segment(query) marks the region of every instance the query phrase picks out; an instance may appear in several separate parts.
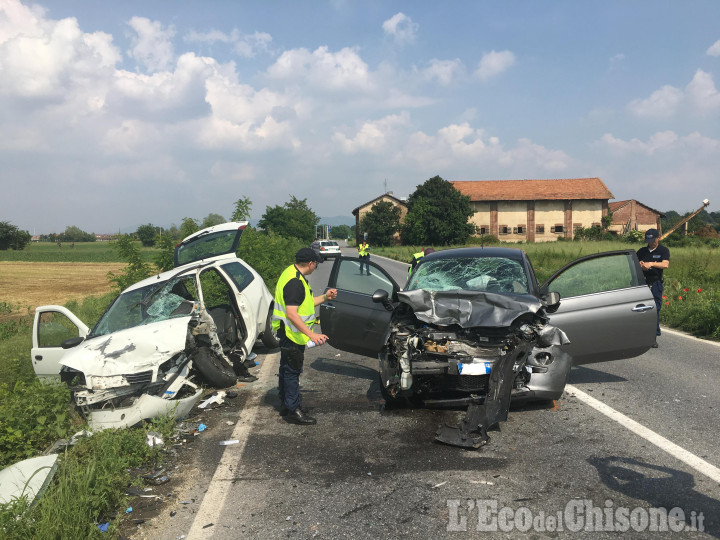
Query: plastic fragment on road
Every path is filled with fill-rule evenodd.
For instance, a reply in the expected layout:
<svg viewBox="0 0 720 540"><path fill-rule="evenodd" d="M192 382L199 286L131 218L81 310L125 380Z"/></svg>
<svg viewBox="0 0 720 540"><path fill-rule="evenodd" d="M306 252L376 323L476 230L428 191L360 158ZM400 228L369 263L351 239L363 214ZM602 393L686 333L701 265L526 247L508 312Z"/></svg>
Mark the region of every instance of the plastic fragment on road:
<svg viewBox="0 0 720 540"><path fill-rule="evenodd" d="M146 443L150 448L156 447L160 447L164 446L164 442L161 435L159 433L152 431L147 432Z"/></svg>
<svg viewBox="0 0 720 540"><path fill-rule="evenodd" d="M198 408L203 409L210 405L215 403L219 405L224 402L224 398L226 394L225 391L218 391L199 405Z"/></svg>
<svg viewBox="0 0 720 540"><path fill-rule="evenodd" d="M198 431L201 432L208 428L207 427L204 423L200 423L198 426Z"/></svg>
<svg viewBox="0 0 720 540"><path fill-rule="evenodd" d="M228 445L239 444L239 440L235 439L233 440L227 440L221 441L220 440L219 445Z"/></svg>
<svg viewBox="0 0 720 540"><path fill-rule="evenodd" d="M104 533L108 531L109 523L110 522L104 522L106 523L98 524L97 526L99 530L99 531Z"/></svg>
<svg viewBox="0 0 720 540"><path fill-rule="evenodd" d="M9 466L0 471L0 504L5 504L24 496L32 505L48 486L57 467L58 453L45 456L40 456L24 460Z"/></svg>
<svg viewBox="0 0 720 540"><path fill-rule="evenodd" d="M131 513L133 511L133 507L128 507L125 512L127 514Z"/></svg>

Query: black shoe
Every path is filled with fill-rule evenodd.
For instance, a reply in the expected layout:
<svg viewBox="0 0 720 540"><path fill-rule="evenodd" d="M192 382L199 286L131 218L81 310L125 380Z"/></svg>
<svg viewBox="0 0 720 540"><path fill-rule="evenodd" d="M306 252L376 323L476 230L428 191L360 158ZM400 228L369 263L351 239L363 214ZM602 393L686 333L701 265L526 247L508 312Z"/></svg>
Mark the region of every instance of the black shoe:
<svg viewBox="0 0 720 540"><path fill-rule="evenodd" d="M316 419L309 416L301 410L301 407L293 411L289 411L285 419L290 422L301 425L312 425L317 423Z"/></svg>
<svg viewBox="0 0 720 540"><path fill-rule="evenodd" d="M279 414L284 417L287 416L290 411L286 406L282 405L281 405L280 409ZM301 407L299 407L302 413L306 414L308 413L308 409Z"/></svg>

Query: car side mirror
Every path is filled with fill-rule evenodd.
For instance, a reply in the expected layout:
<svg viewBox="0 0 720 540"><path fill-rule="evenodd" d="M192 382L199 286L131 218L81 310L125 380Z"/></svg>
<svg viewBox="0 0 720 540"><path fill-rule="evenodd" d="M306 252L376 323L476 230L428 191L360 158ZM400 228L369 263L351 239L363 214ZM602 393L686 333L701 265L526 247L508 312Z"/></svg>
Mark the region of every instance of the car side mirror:
<svg viewBox="0 0 720 540"><path fill-rule="evenodd" d="M542 296L542 301L547 311L551 313L557 310L560 304L560 293L552 291L548 292Z"/></svg>
<svg viewBox="0 0 720 540"><path fill-rule="evenodd" d="M391 311L393 310L393 306L389 300L389 296L388 292L382 289L378 289L373 293L372 298L373 303L382 303L386 310Z"/></svg>
<svg viewBox="0 0 720 540"><path fill-rule="evenodd" d="M83 337L73 337L75 338L70 338L65 340L61 343L61 347L64 349L69 349L74 347L78 345L83 342L85 338Z"/></svg>

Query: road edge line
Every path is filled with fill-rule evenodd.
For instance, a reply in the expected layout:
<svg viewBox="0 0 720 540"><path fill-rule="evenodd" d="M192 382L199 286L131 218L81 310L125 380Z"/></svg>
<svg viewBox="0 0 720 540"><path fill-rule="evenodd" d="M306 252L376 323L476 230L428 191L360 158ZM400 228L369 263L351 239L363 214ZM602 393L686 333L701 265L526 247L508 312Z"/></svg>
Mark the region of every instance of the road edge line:
<svg viewBox="0 0 720 540"><path fill-rule="evenodd" d="M715 466L660 435L602 402L590 396L569 383L565 388L567 392L571 392L574 397L615 421L627 429L643 438L667 453L686 464L696 471L706 476L716 482L720 484L720 468Z"/></svg>

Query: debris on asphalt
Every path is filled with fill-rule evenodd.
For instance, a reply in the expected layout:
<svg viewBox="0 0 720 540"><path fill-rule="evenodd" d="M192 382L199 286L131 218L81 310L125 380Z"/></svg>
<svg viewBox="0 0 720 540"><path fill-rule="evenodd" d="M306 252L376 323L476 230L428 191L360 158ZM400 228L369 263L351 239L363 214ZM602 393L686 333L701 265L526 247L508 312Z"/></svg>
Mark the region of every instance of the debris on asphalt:
<svg viewBox="0 0 720 540"><path fill-rule="evenodd" d="M219 445L228 445L239 444L239 440L235 439L233 440L227 440L221 441L220 440Z"/></svg>
<svg viewBox="0 0 720 540"><path fill-rule="evenodd" d="M224 402L224 398L226 394L225 391L221 390L212 394L211 396L200 404L198 406L199 409L204 409L212 404L221 404Z"/></svg>
<svg viewBox="0 0 720 540"><path fill-rule="evenodd" d="M146 442L148 446L152 448L155 447L160 447L164 446L164 442L162 438L161 434L150 430L147 434Z"/></svg>

